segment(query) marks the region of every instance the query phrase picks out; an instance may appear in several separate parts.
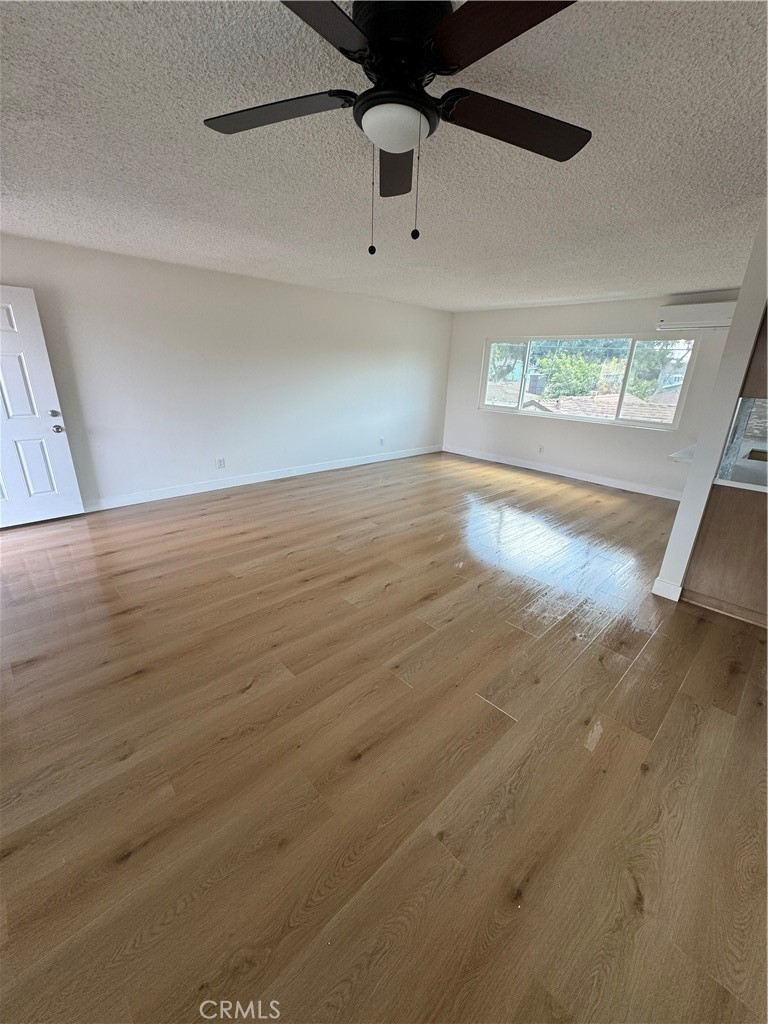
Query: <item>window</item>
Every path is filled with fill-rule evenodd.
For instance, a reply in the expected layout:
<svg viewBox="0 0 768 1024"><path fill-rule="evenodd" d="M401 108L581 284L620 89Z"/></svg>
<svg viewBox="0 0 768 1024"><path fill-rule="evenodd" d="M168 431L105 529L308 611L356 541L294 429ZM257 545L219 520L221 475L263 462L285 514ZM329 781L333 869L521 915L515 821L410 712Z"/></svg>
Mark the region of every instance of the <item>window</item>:
<svg viewBox="0 0 768 1024"><path fill-rule="evenodd" d="M486 346L482 408L635 424L669 429L674 425L680 408L694 346L691 339L612 337L593 338L546 338L489 340Z"/></svg>
<svg viewBox="0 0 768 1024"><path fill-rule="evenodd" d="M486 404L518 409L523 370L526 362L527 342L519 343L492 343L490 347L487 370Z"/></svg>

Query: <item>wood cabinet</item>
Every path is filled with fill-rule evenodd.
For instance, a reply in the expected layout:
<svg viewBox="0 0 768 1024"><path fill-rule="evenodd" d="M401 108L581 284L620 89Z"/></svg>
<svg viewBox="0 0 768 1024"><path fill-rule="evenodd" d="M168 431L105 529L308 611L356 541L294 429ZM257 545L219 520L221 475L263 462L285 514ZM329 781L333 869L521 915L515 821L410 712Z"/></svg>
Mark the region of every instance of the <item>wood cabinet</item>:
<svg viewBox="0 0 768 1024"><path fill-rule="evenodd" d="M715 485L711 491L686 575L682 597L692 603L711 608L760 625L766 625L766 539L768 495L759 491Z"/></svg>
<svg viewBox="0 0 768 1024"><path fill-rule="evenodd" d="M766 338L766 318L764 314L742 390L741 395L746 398L768 398L768 358Z"/></svg>

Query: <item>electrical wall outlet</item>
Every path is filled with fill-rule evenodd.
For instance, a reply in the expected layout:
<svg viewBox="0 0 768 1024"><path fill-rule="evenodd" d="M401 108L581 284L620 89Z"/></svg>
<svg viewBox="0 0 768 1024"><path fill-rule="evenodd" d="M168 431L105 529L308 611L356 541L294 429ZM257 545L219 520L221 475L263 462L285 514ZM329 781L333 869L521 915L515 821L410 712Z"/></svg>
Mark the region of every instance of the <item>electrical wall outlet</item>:
<svg viewBox="0 0 768 1024"><path fill-rule="evenodd" d="M379 447L383 447L384 445L384 439L385 438L381 437L379 439Z"/></svg>
<svg viewBox="0 0 768 1024"><path fill-rule="evenodd" d="M226 459L222 457L220 458L216 458L216 468L220 470L225 468L226 464Z"/></svg>
<svg viewBox="0 0 768 1024"><path fill-rule="evenodd" d="M538 452L540 455L544 453L544 446L542 445L541 444L538 448Z"/></svg>

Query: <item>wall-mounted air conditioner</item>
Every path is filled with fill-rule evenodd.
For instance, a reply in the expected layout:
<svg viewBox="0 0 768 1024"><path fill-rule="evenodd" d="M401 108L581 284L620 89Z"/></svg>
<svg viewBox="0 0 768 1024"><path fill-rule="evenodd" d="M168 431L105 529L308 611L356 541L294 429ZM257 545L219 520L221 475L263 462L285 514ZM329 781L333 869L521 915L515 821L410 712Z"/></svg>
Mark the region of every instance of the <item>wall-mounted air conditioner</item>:
<svg viewBox="0 0 768 1024"><path fill-rule="evenodd" d="M659 310L656 326L656 331L668 331L697 330L709 328L725 328L730 327L736 304L735 302L713 302L696 304L663 306Z"/></svg>

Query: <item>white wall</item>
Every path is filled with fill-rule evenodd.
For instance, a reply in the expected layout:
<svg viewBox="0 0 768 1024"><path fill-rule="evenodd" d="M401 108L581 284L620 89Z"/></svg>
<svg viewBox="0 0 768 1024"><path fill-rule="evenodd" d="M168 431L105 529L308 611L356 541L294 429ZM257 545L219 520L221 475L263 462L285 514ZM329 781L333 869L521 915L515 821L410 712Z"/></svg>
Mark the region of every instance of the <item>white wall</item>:
<svg viewBox="0 0 768 1024"><path fill-rule="evenodd" d="M34 287L86 508L94 508L242 483L303 471L440 448L678 498L689 468L666 457L696 440L706 413L725 340L725 331L702 332L692 380L678 430L665 431L514 415L478 409L485 338L551 334L653 334L658 307L670 301L712 301L735 298L734 293L461 313L453 315L381 300L339 294L4 235L0 249L2 283ZM226 458L226 470L215 469L216 457Z"/></svg>
<svg viewBox="0 0 768 1024"><path fill-rule="evenodd" d="M460 313L454 315L444 437L444 448L449 451L524 466L671 497L681 496L688 465L669 461L668 456L695 441L703 421L725 341L726 330L711 330L689 335L700 339L691 381L678 429L666 431L479 410L483 356L485 339L533 335L628 335L648 333L654 336L658 307L671 302L731 300L735 292L699 296L669 297L639 300Z"/></svg>
<svg viewBox="0 0 768 1024"><path fill-rule="evenodd" d="M309 466L350 463L441 448L451 319L450 314L374 299L343 295L5 235L0 248L2 283L34 288L86 509L264 479ZM216 457L226 458L226 470L215 470Z"/></svg>

